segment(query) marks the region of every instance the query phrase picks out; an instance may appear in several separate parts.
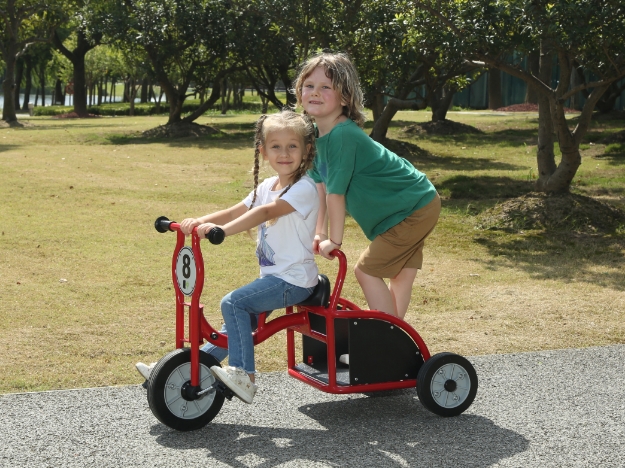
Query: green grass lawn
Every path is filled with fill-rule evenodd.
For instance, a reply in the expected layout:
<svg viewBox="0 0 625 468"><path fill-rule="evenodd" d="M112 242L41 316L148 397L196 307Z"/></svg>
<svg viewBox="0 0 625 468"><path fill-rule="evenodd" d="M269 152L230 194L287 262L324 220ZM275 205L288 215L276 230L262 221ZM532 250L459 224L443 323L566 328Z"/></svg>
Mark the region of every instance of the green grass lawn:
<svg viewBox="0 0 625 468"><path fill-rule="evenodd" d="M161 214L178 221L237 203L251 190L253 114L231 114L203 116L198 122L218 127L224 133L200 139L160 141L142 139L141 131L166 123L166 117L113 117L73 120L31 118L25 128L0 128L0 393L140 383L133 364L137 361L152 362L174 347L174 298L170 270L175 235L156 233L152 221ZM451 351L469 355L625 343L625 272L623 268L624 238L618 233L591 239L544 232L511 233L476 230L476 215L500 201L530 191L536 176L536 114L497 115L486 112L450 113L448 118L481 128L482 134L449 137L416 135L402 129L430 118L427 112L400 112L390 131L391 145L430 177L443 197L442 219L426 247L424 267L416 281L407 320L421 333L432 352ZM623 121L594 123L583 147L583 162L573 183L573 190L625 208L625 151L622 145L601 145L601 137L623 128ZM220 326L219 300L225 293L255 278L258 273L253 240L239 234L218 247L204 244L207 279L202 297L209 320ZM261 372L285 369L285 333L280 333L257 348L258 367ZM367 243L354 221L348 220L344 248L351 266ZM350 272L343 295L364 307L364 298ZM319 259L320 268L333 279L337 263Z"/></svg>

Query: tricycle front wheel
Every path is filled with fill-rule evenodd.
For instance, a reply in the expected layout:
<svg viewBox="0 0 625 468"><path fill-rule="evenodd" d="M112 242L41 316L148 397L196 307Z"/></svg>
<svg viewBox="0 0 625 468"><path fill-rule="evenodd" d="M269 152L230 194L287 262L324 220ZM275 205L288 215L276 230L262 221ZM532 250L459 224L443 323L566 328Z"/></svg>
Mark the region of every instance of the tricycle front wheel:
<svg viewBox="0 0 625 468"><path fill-rule="evenodd" d="M446 417L457 416L466 410L472 403L476 395L478 384L476 371L470 362L464 357L451 353L439 353L427 360L420 369L417 376L417 396L426 409L438 415Z"/></svg>
<svg viewBox="0 0 625 468"><path fill-rule="evenodd" d="M195 430L205 426L218 414L224 402L224 397L222 393L213 391L204 395L200 399L187 400L183 391L183 387L190 384L191 376L191 356L189 348L181 348L170 352L159 361L151 373L148 383L148 404L155 417L164 424L176 430L185 431ZM208 388L214 383L215 379L210 370L211 366L220 365L216 359L207 353L200 351L200 386L202 390Z"/></svg>

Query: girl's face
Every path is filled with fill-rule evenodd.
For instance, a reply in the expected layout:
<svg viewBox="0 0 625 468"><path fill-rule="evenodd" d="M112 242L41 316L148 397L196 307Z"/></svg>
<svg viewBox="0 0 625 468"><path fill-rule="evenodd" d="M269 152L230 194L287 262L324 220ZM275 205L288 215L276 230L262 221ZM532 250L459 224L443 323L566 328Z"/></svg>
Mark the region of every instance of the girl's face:
<svg viewBox="0 0 625 468"><path fill-rule="evenodd" d="M281 181L288 181L299 168L305 156L310 149L310 144L306 148L303 138L290 129L284 129L280 130L272 130L267 133L264 145L259 148L264 160L268 161L273 170L275 170Z"/></svg>
<svg viewBox="0 0 625 468"><path fill-rule="evenodd" d="M302 104L305 111L317 120L335 120L342 114L345 103L342 101L338 91L334 89L331 79L326 76L325 69L320 65L304 80L302 90Z"/></svg>

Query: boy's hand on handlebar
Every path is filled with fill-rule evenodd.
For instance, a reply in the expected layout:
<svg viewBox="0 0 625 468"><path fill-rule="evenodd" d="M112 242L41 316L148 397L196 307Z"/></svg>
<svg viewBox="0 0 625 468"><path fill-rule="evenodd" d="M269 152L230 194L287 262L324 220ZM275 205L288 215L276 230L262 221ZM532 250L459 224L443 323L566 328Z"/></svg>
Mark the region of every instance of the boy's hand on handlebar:
<svg viewBox="0 0 625 468"><path fill-rule="evenodd" d="M316 234L313 240L312 248L314 253L316 254L320 254L319 248L319 244L323 241L328 239L328 236L324 234Z"/></svg>
<svg viewBox="0 0 625 468"><path fill-rule="evenodd" d="M205 239L207 233L214 227L218 225L211 223L205 223L198 226L197 227L197 233L200 239Z"/></svg>
<svg viewBox="0 0 625 468"><path fill-rule="evenodd" d="M328 239L321 241L318 245L318 253L325 258L331 260L335 258L331 253L334 250L338 248L337 245Z"/></svg>
<svg viewBox="0 0 625 468"><path fill-rule="evenodd" d="M183 234L187 236L191 234L194 228L200 225L201 225L201 223L198 219L194 218L185 218L180 224L180 229Z"/></svg>

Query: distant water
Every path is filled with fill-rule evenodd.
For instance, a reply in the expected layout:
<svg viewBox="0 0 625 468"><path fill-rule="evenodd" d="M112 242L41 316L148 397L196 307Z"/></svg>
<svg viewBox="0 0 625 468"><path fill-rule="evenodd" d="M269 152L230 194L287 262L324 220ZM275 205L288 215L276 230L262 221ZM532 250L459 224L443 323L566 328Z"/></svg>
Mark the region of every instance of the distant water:
<svg viewBox="0 0 625 468"><path fill-rule="evenodd" d="M66 95L65 104L67 106L73 106L73 95ZM45 99L45 105L48 106L52 105L52 96L46 94ZM4 105L4 95L0 93L0 110ZM113 102L121 102L122 97L117 95ZM20 94L20 105L22 105L24 100L24 94ZM30 102L33 103L35 102L35 95L31 94L30 98ZM41 106L42 100L40 95L36 106ZM138 103L140 102L140 98L136 98L134 102ZM108 103L108 97L107 100Z"/></svg>
<svg viewBox="0 0 625 468"><path fill-rule="evenodd" d="M52 101L52 96L46 96L45 99L45 105L47 106L51 105ZM0 108L4 106L4 95L0 93ZM20 94L19 103L20 101L20 107L23 103L24 99L24 94ZM34 103L35 95L31 94L30 98L30 102ZM42 100L40 95L37 104L39 106L41 106Z"/></svg>

